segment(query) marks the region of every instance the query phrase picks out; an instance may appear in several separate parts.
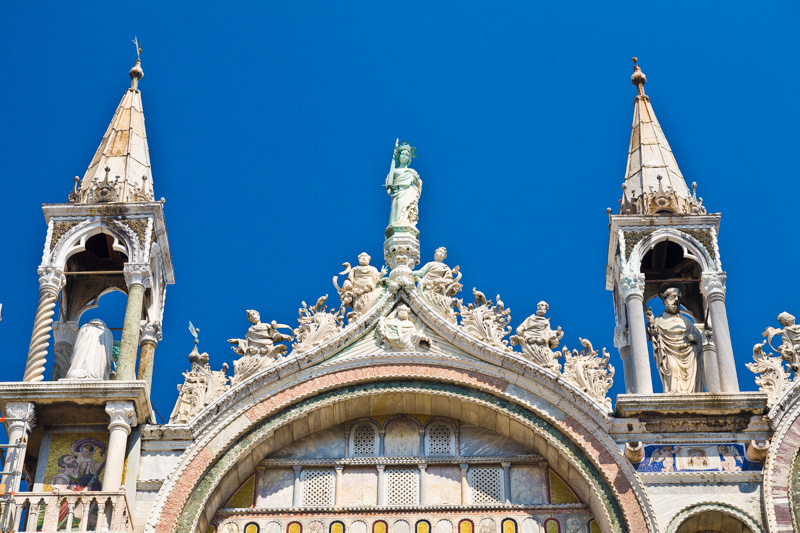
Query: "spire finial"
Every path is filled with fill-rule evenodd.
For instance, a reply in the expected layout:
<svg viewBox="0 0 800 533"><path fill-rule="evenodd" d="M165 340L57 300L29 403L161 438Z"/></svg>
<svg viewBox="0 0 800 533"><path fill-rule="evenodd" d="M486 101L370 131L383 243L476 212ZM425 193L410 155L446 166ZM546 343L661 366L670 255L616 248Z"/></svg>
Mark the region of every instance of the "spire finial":
<svg viewBox="0 0 800 533"><path fill-rule="evenodd" d="M133 43L135 44L137 53L137 58L136 62L134 66L129 73L131 80L131 89L137 89L138 85L138 81L143 77L144 73L141 67L140 56L142 49L139 42L137 37L135 36Z"/></svg>
<svg viewBox="0 0 800 533"><path fill-rule="evenodd" d="M634 72L631 78L631 83L637 86L638 94L640 96L645 96L644 85L647 81L646 77L637 63L639 58L633 56L632 60L634 64Z"/></svg>

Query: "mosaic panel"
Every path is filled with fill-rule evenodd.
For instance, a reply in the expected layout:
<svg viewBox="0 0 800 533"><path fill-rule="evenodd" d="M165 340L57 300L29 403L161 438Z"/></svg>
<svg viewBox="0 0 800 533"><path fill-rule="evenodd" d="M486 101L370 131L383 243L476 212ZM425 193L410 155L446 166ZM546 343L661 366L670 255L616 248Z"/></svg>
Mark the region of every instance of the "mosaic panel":
<svg viewBox="0 0 800 533"><path fill-rule="evenodd" d="M68 489L75 491L89 490L96 491L101 490L108 442L108 433L54 433L51 440L43 487L45 491L52 491L54 486L62 490Z"/></svg>
<svg viewBox="0 0 800 533"><path fill-rule="evenodd" d="M636 467L638 472L680 472L703 471L737 472L746 471L759 471L763 468L761 463L752 463L745 458L743 444L711 444L645 445L644 458Z"/></svg>

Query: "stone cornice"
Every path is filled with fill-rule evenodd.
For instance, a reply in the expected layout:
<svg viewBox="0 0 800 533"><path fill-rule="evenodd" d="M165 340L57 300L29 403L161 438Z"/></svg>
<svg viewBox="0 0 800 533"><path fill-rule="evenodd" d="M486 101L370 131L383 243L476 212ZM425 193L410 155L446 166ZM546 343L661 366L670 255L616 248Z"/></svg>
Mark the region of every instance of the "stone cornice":
<svg viewBox="0 0 800 533"><path fill-rule="evenodd" d="M451 512L466 513L496 510L539 512L557 512L581 510L588 510L589 506L585 504L546 504L532 505L510 504L498 504L488 505L448 505L416 506L385 506L381 507L371 506L345 507L257 508L222 508L217 511L217 515L226 518L240 516L247 516L283 514L306 514L316 512L354 513L360 515L368 514L369 515L402 512L424 513L433 512Z"/></svg>
<svg viewBox="0 0 800 533"><path fill-rule="evenodd" d="M762 392L740 392L736 393L703 393L681 394L623 394L617 396L615 416L624 418L643 417L656 417L665 418L670 416L697 415L705 416L712 415L739 415L744 416L763 415L766 410L767 394Z"/></svg>
<svg viewBox="0 0 800 533"><path fill-rule="evenodd" d="M142 423L155 418L149 403L147 386L144 381L104 381L72 380L70 381L40 382L0 382L0 409L5 410L6 403L13 402L31 402L37 406L67 402L85 405L89 404L103 406L110 401L129 401L133 403L136 413L136 423Z"/></svg>
<svg viewBox="0 0 800 533"><path fill-rule="evenodd" d="M475 464L479 463L484 464L498 464L502 462L512 462L516 464L547 464L546 459L537 453L532 455L514 456L435 456L409 457L362 457L340 458L310 459L269 459L261 461L260 466L278 467L283 466L287 467L295 465L306 466L364 465L386 465L455 464L466 463Z"/></svg>
<svg viewBox="0 0 800 533"><path fill-rule="evenodd" d="M759 483L762 481L763 471L744 471L742 472L685 472L659 473L641 472L638 474L642 481L646 485L692 485L692 486L709 484L717 487L721 484L728 483L734 484L743 483Z"/></svg>

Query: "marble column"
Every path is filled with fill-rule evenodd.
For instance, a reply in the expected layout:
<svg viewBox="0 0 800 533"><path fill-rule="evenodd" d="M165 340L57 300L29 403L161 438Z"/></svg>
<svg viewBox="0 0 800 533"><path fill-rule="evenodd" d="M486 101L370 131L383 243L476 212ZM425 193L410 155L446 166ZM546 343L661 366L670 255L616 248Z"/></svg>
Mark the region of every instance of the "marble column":
<svg viewBox="0 0 800 533"><path fill-rule="evenodd" d="M293 501L292 506L295 508L300 508L302 503L301 496L302 485L301 480L301 472L304 467L297 465L293 466L294 472L294 478Z"/></svg>
<svg viewBox="0 0 800 533"><path fill-rule="evenodd" d="M426 505L426 497L427 475L427 466L429 465L423 463L418 465L419 466L420 474L419 497L419 503L422 507Z"/></svg>
<svg viewBox="0 0 800 533"><path fill-rule="evenodd" d="M466 463L460 463L461 481L461 505L469 505L470 498L469 497L468 470L469 465Z"/></svg>
<svg viewBox="0 0 800 533"><path fill-rule="evenodd" d="M5 488L5 493L16 493L19 489L27 446L27 438L35 424L35 417L34 404L27 402L10 402L6 404L5 416L8 424L7 431L9 448L6 453L6 459L2 470L15 474L4 475L0 482Z"/></svg>
<svg viewBox="0 0 800 533"><path fill-rule="evenodd" d="M385 505L385 465L376 465L377 470L378 474L377 485L377 505L381 507Z"/></svg>
<svg viewBox="0 0 800 533"><path fill-rule="evenodd" d="M726 272L702 272L701 287L707 302L710 320L713 331L718 363L720 388L721 392L729 393L739 391L738 381L725 304L725 288Z"/></svg>
<svg viewBox="0 0 800 533"><path fill-rule="evenodd" d="M627 327L617 325L615 329L614 344L618 349L623 363L623 374L626 394L630 394L634 392L633 370L632 355L629 336Z"/></svg>
<svg viewBox="0 0 800 533"><path fill-rule="evenodd" d="M426 455L425 444L425 430L420 428L419 433L419 456L424 456Z"/></svg>
<svg viewBox="0 0 800 533"><path fill-rule="evenodd" d="M116 380L134 380L136 376L136 359L137 355L145 289L150 283L149 265L125 263L124 268L124 274L128 289L128 296L118 360L116 370Z"/></svg>
<svg viewBox="0 0 800 533"><path fill-rule="evenodd" d="M160 322L155 321L144 324L141 328L140 335L140 353L139 364L137 374L137 380L142 380L147 383L148 389L152 389L152 379L153 373L154 355L156 348L162 337L162 331Z"/></svg>
<svg viewBox="0 0 800 533"><path fill-rule="evenodd" d="M703 332L704 340L703 339L702 358L703 377L705 388L705 392L717 393L721 391L719 369L718 364L718 360L711 327L707 326Z"/></svg>
<svg viewBox="0 0 800 533"><path fill-rule="evenodd" d="M133 402L127 401L113 401L106 403L105 411L110 416L109 431L109 441L102 487L102 491L119 491L122 485L122 477L127 447L127 442L132 426L136 426L136 415Z"/></svg>
<svg viewBox="0 0 800 533"><path fill-rule="evenodd" d="M52 267L40 267L38 271L39 277L39 299L31 338L23 381L28 382L35 382L42 381L45 368L47 352L52 326L54 310L59 292L66 282L62 268Z"/></svg>
<svg viewBox="0 0 800 533"><path fill-rule="evenodd" d="M335 465L336 476L335 479L335 492L334 494L335 500L334 504L336 508L341 507L342 503L342 493L343 471L344 465Z"/></svg>
<svg viewBox="0 0 800 533"><path fill-rule="evenodd" d="M57 321L52 326L54 342L54 350L53 368L51 378L54 381L66 377L69 367L74 346L79 328L78 321Z"/></svg>
<svg viewBox="0 0 800 533"><path fill-rule="evenodd" d="M510 474L510 470L511 462L502 462L501 465L503 469L504 503L509 505L511 502L511 497Z"/></svg>
<svg viewBox="0 0 800 533"><path fill-rule="evenodd" d="M622 294L626 305L630 343L632 354L632 374L633 392L637 394L653 394L650 366L650 358L648 348L643 302L643 298L645 283L645 276L640 273L632 273L622 277L620 281Z"/></svg>
<svg viewBox="0 0 800 533"><path fill-rule="evenodd" d="M385 431L386 430L383 429L379 430L379 451L378 455L381 457L385 457Z"/></svg>

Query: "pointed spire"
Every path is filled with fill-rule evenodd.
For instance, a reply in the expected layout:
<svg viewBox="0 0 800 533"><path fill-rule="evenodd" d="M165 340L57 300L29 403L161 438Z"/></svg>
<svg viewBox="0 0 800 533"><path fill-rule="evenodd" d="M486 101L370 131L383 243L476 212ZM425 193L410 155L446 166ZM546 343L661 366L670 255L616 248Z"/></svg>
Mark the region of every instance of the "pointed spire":
<svg viewBox="0 0 800 533"><path fill-rule="evenodd" d="M84 176L77 194L70 194L70 201L84 203L113 202L137 202L154 200L152 178L141 96L138 85L144 74L141 65L140 55L142 51L136 38L137 58L134 67L130 70L131 86L125 93Z"/></svg>
<svg viewBox="0 0 800 533"><path fill-rule="evenodd" d="M623 186L623 196L620 202L621 212L625 214L693 214L706 212L701 203L689 190L655 114L649 99L644 90L647 79L638 64L638 59L633 57L634 71L630 81L638 88L634 103L634 112L626 175Z"/></svg>

